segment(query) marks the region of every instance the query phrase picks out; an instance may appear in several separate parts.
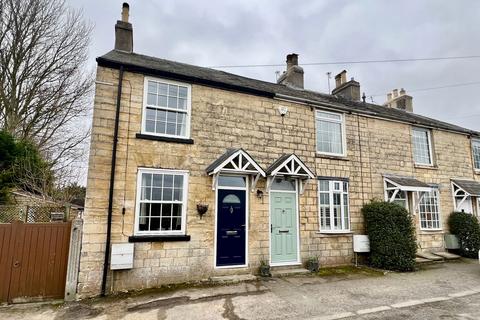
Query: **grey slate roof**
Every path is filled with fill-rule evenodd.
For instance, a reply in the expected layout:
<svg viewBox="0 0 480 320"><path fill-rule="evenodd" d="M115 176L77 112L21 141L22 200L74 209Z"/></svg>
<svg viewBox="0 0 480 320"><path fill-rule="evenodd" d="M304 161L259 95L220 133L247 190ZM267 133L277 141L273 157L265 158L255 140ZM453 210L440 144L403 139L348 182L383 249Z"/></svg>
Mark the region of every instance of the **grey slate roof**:
<svg viewBox="0 0 480 320"><path fill-rule="evenodd" d="M226 152L219 157L206 168L207 175L208 174L210 174L219 166L226 160L235 153L241 150L242 151L252 159L258 167L262 169L262 175L263 173L263 169L253 158L250 154L243 149L241 148L228 148Z"/></svg>
<svg viewBox="0 0 480 320"><path fill-rule="evenodd" d="M243 149L239 148L235 148L237 149L231 148L231 149L227 149L227 151L219 157L206 168L207 175L208 174L209 174L215 170L215 168L216 168L232 155L238 151Z"/></svg>
<svg viewBox="0 0 480 320"><path fill-rule="evenodd" d="M401 186L409 187L413 187L430 188L431 186L423 182L411 177L402 177L394 176L384 175L384 177Z"/></svg>
<svg viewBox="0 0 480 320"><path fill-rule="evenodd" d="M266 175L269 175L279 166L289 157L293 154L284 154L281 156L270 165L265 171Z"/></svg>
<svg viewBox="0 0 480 320"><path fill-rule="evenodd" d="M351 101L335 96L307 90L294 89L281 84L272 83L245 77L226 72L148 56L120 51L113 50L97 59L97 63L101 66L116 68L123 66L125 70L161 76L167 78L186 81L220 88L271 97L282 95L308 100L313 104L328 104L329 108L360 113L367 115L419 125L448 130L479 136L480 132L475 131L420 115L369 103Z"/></svg>
<svg viewBox="0 0 480 320"><path fill-rule="evenodd" d="M476 181L472 180L471 180L452 179L453 182L466 192L473 196L480 196L480 183Z"/></svg>

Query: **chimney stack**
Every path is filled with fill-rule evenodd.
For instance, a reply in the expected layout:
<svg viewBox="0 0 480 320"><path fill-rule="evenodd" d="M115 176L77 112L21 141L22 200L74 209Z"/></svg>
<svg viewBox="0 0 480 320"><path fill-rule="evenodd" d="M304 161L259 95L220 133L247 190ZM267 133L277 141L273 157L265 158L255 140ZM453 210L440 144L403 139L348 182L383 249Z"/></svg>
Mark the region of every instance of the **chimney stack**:
<svg viewBox="0 0 480 320"><path fill-rule="evenodd" d="M401 88L401 90L395 89L390 93L387 93L387 101L383 104L385 107L394 108L405 111L409 112L413 112L412 96L406 94L405 88Z"/></svg>
<svg viewBox="0 0 480 320"><path fill-rule="evenodd" d="M128 22L129 18L129 7L128 3L123 3L122 9L121 20L118 20L115 26L115 45L114 49L117 50L129 52L133 52L133 29L132 24Z"/></svg>
<svg viewBox="0 0 480 320"><path fill-rule="evenodd" d="M298 89L304 89L304 73L303 68L298 65L298 54L293 53L287 55L286 64L287 62L287 70L281 75L277 81L278 84L284 84L284 85Z"/></svg>
<svg viewBox="0 0 480 320"><path fill-rule="evenodd" d="M332 95L336 95L349 100L356 101L360 101L361 96L360 93L360 83L351 78L351 80L347 82L347 72L348 71L344 70L335 76L335 81L336 87L332 90Z"/></svg>

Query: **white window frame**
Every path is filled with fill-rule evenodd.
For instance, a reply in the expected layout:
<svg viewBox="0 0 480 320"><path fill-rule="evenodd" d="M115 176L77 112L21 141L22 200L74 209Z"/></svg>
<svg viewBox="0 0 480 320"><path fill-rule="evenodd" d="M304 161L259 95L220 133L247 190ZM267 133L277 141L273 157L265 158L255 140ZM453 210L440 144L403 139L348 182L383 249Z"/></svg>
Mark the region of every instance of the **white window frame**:
<svg viewBox="0 0 480 320"><path fill-rule="evenodd" d="M471 142L472 157L473 167L476 172L480 172L480 166L478 167L476 166L475 159L475 145L477 145L480 152L480 139L472 139ZM479 155L480 157L480 154Z"/></svg>
<svg viewBox="0 0 480 320"><path fill-rule="evenodd" d="M438 213L437 211L438 219L438 223L439 227L438 228L434 228L422 227L422 215L426 214L427 213L422 213L421 208L421 202L425 199L426 193L425 195L425 191L423 196L422 197L418 191L417 195L419 199L418 204L419 224L420 230L427 231L441 231L442 229L441 209L440 198L440 193L438 189L434 188L430 191L435 194L437 202L437 207ZM427 221L426 218L425 221Z"/></svg>
<svg viewBox="0 0 480 320"><path fill-rule="evenodd" d="M417 127L412 127L412 135L411 139L412 143L412 154L414 162L416 165L425 166L433 166L433 154L432 139L431 130L427 128ZM413 135L414 130L415 131L420 131L425 133L426 131L427 135L428 148L429 156L429 163L422 163L416 162L415 157L415 147L414 143L415 143Z"/></svg>
<svg viewBox="0 0 480 320"><path fill-rule="evenodd" d="M144 76L144 87L143 102L142 111L141 132L142 134L155 136L176 138L185 139L190 139L191 113L191 85L187 83L180 82L153 77ZM146 131L146 115L148 92L148 81L154 81L154 82L187 87L187 107L185 111L184 110L166 107L154 106L150 106L156 109L175 112L185 113L185 135L178 135L166 134L151 132Z"/></svg>
<svg viewBox="0 0 480 320"><path fill-rule="evenodd" d="M318 191L317 193L318 209L319 229L320 233L329 233L333 234L350 233L350 227L351 221L349 197L349 181L331 179L333 180L323 179L318 181ZM320 191L320 185L321 181L329 181L329 198L330 214L329 212L330 226L331 228L334 226L333 193L340 193L341 205L340 206L340 211L342 228L341 229L322 229L321 212L320 193L328 193L325 191ZM345 226L344 212L345 210L344 195L347 194L347 202L348 210L347 214L348 218L348 226ZM338 190L334 190L333 187L335 183L340 183L340 192ZM347 190L346 193L343 189L343 183L347 183Z"/></svg>
<svg viewBox="0 0 480 320"><path fill-rule="evenodd" d="M315 144L316 153L320 155L339 156L346 157L347 153L346 142L345 116L343 113L332 112L320 109L316 109L315 114L315 140L316 146ZM342 140L342 153L325 152L318 150L318 130L317 121L319 120L336 123L340 123L341 127ZM329 118L325 118L318 115L319 112L340 116L342 118L339 120Z"/></svg>
<svg viewBox="0 0 480 320"><path fill-rule="evenodd" d="M142 168L138 168L137 175L136 205L135 216L134 235L186 235L186 223L188 196L188 184L189 172L185 170L172 170L160 169ZM139 221L141 197L141 189L142 175L143 173L158 174L162 174L183 175L183 184L182 201L179 202L171 201L149 200L148 203L178 203L182 204L181 226L181 230L172 230L164 231L166 230L148 231L139 231Z"/></svg>

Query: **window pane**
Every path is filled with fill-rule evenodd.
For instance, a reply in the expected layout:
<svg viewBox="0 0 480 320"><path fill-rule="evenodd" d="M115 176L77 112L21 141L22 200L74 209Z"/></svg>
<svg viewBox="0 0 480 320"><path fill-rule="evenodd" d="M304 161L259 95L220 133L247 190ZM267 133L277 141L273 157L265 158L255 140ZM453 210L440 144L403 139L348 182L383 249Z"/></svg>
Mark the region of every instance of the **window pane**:
<svg viewBox="0 0 480 320"><path fill-rule="evenodd" d="M161 95L167 95L168 93L168 85L163 83L158 83L158 94Z"/></svg>
<svg viewBox="0 0 480 320"><path fill-rule="evenodd" d="M157 83L153 81L148 81L148 93L157 94Z"/></svg>
<svg viewBox="0 0 480 320"><path fill-rule="evenodd" d="M275 178L272 184L271 189L273 190L296 191L295 182L294 180L289 180L281 178Z"/></svg>
<svg viewBox="0 0 480 320"><path fill-rule="evenodd" d="M480 141L476 140L475 139L472 143L472 149L474 164L475 169L480 169Z"/></svg>
<svg viewBox="0 0 480 320"><path fill-rule="evenodd" d="M339 114L335 114L319 111L317 111L317 117L322 118L332 119L337 120L342 120L342 116Z"/></svg>
<svg viewBox="0 0 480 320"><path fill-rule="evenodd" d="M413 147L414 159L415 163L420 164L427 164L427 165L431 164L430 146L429 135L427 130L417 129L413 129L412 137L413 141Z"/></svg>
<svg viewBox="0 0 480 320"><path fill-rule="evenodd" d="M218 177L218 186L237 187L246 187L246 182L245 177L239 176L224 176L222 175Z"/></svg>
<svg viewBox="0 0 480 320"><path fill-rule="evenodd" d="M424 193L419 203L419 207L421 227L425 229L436 229L440 228L439 198L438 200L439 195L437 190L431 191L433 192ZM419 192L419 196L421 195Z"/></svg>
<svg viewBox="0 0 480 320"><path fill-rule="evenodd" d="M169 86L168 90L169 88L168 95L170 96L177 97L178 95L178 86L176 85L169 85Z"/></svg>
<svg viewBox="0 0 480 320"><path fill-rule="evenodd" d="M323 120L317 120L317 151L321 152L337 154L343 154L342 139L342 124Z"/></svg>
<svg viewBox="0 0 480 320"><path fill-rule="evenodd" d="M168 106L169 108L173 108L176 109L177 107L177 98L175 97L170 97L169 95L168 100Z"/></svg>
<svg viewBox="0 0 480 320"><path fill-rule="evenodd" d="M157 105L163 107L167 107L167 96L160 95L159 97L158 95L158 100Z"/></svg>
<svg viewBox="0 0 480 320"><path fill-rule="evenodd" d="M320 180L319 185L319 187L320 191L329 191L329 181L327 180Z"/></svg>
<svg viewBox="0 0 480 320"><path fill-rule="evenodd" d="M181 98L185 98L186 100L188 92L188 91L187 87L184 87L180 86L179 89L179 97Z"/></svg>
<svg viewBox="0 0 480 320"><path fill-rule="evenodd" d="M149 105L153 105L151 106L157 105L157 96L154 94L150 94L150 92L147 96L147 104Z"/></svg>

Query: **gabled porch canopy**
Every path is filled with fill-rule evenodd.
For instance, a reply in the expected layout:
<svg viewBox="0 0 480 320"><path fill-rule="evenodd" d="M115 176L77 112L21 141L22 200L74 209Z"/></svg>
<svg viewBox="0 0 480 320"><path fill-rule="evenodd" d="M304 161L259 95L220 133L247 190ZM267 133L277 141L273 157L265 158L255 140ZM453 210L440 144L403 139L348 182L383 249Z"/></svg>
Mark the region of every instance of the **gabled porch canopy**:
<svg viewBox="0 0 480 320"><path fill-rule="evenodd" d="M476 181L472 180L468 180L452 179L452 183L458 187L458 191L462 191L468 196L473 196L480 197L480 183Z"/></svg>
<svg viewBox="0 0 480 320"><path fill-rule="evenodd" d="M476 181L472 180L452 179L453 195L455 199L461 199L459 203L454 202L456 209L462 205L468 198L472 196L476 197L480 197L480 183Z"/></svg>
<svg viewBox="0 0 480 320"><path fill-rule="evenodd" d="M404 177L389 175L384 175L385 192L388 196L388 191L393 191L386 201L393 202L400 191L415 192L419 192L420 197L417 202L417 206L425 194L425 193L430 192L435 188L430 185L411 177Z"/></svg>
<svg viewBox="0 0 480 320"><path fill-rule="evenodd" d="M305 186L308 180L315 178L315 174L301 161L297 155L293 154L285 154L280 157L266 170L267 178L267 191L269 191L271 184L273 180L276 176L281 176L295 178L299 179L300 183L300 194L302 194Z"/></svg>
<svg viewBox="0 0 480 320"><path fill-rule="evenodd" d="M266 175L265 171L260 166L246 151L241 148L235 149L227 149L227 151L206 168L207 175L213 175L212 188L214 190L216 186L216 181L219 174L237 174L252 176L251 189L253 191L260 176L265 177Z"/></svg>

